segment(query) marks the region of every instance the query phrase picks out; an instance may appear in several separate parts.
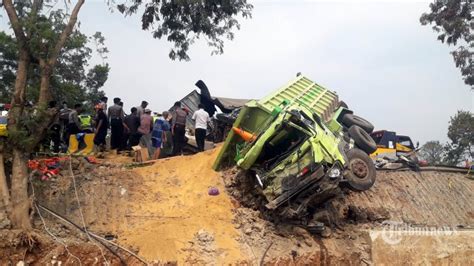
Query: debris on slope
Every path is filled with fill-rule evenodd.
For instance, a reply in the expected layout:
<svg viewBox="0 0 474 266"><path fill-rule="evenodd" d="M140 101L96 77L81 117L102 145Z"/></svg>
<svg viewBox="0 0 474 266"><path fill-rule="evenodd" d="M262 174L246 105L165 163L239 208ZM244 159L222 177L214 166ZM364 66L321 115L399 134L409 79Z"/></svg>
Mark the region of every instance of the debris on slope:
<svg viewBox="0 0 474 266"><path fill-rule="evenodd" d="M183 249L183 251L187 252L188 256L185 262L191 264L211 264L215 263L215 259L218 255L218 251L216 248L214 235L202 229L196 233L193 239L189 242L189 246Z"/></svg>
<svg viewBox="0 0 474 266"><path fill-rule="evenodd" d="M474 196L474 183L460 174L395 172L379 173L377 181L370 190L360 193L354 193L341 189L329 203L322 205L315 218L329 226L330 232L324 237L314 236L302 227L266 213L262 207L264 202L250 182L234 169L219 173L211 170L211 165L218 153L217 149L195 155L165 159L149 166L131 169L123 167L123 157L119 163L110 162L76 174L77 190L87 227L103 236L107 235L151 262L169 262L183 264L258 264L262 262L272 264L308 264L317 262L323 264L365 264L373 262L390 263L389 254L407 260L410 253L409 249L402 253L393 253L397 250L404 250L402 246L386 247L377 239L372 239L371 230L383 227L384 220L394 220L411 224L442 225L462 224L468 227L474 223L472 200ZM70 176L63 176L44 183L37 191L38 201L80 224L81 219L73 185ZM446 241L448 247L436 249L429 240L423 240L437 253L429 258L430 263L454 261L451 259L469 249L468 239L464 236ZM72 234L71 230L58 226L52 228L53 233L64 238ZM211 186L217 188L220 193L216 196L209 196L208 191ZM460 244L459 250L452 248ZM444 257L436 260L436 256Z"/></svg>

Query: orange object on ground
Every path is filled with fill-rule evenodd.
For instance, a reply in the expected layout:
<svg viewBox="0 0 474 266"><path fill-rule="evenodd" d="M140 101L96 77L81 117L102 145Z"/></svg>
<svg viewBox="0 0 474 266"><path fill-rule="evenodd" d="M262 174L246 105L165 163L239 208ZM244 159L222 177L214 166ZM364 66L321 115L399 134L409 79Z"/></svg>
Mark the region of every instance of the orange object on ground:
<svg viewBox="0 0 474 266"><path fill-rule="evenodd" d="M243 138L246 142L251 142L255 140L256 139L256 135L253 134L244 130L239 128L233 127L232 130L237 134Z"/></svg>

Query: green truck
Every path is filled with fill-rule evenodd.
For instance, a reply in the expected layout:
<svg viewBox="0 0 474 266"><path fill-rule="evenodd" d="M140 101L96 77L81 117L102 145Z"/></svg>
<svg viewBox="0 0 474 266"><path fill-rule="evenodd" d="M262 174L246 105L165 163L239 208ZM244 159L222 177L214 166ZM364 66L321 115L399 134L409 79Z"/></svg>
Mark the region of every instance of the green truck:
<svg viewBox="0 0 474 266"><path fill-rule="evenodd" d="M341 185L345 185L354 190L362 191L370 188L375 183L376 172L372 161L368 155L377 148L369 134L373 129L373 125L364 119L353 114L346 104L339 101L337 94L317 84L304 76L300 76L270 95L258 101L251 101L243 107L214 164L215 170L234 164L247 172L247 177L252 179L260 193L264 195L267 202L265 208L272 210L282 208L293 216L302 217L307 216L308 208L317 203L326 192L334 189Z"/></svg>

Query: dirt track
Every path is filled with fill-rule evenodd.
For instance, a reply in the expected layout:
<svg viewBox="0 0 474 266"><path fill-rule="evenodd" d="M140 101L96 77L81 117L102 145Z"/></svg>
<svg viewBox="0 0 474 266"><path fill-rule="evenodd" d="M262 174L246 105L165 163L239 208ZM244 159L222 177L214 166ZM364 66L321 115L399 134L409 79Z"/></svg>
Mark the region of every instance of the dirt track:
<svg viewBox="0 0 474 266"><path fill-rule="evenodd" d="M387 228L381 223L385 220L400 222L405 226L448 226L457 230L456 226L461 225L467 228L474 226L474 182L459 174L398 172L378 174L376 185L369 191L361 193L344 191L342 195L326 206L329 210L326 216L321 216L332 228L333 234L328 238L314 237L302 228L282 223L276 224L266 221L258 211L243 207L240 202L227 193L223 180L231 178L232 172L223 177L210 169L218 150L214 150L196 155L162 160L151 166L126 170L122 165L123 158L112 160L116 162L77 175L79 195L87 226L94 232L115 237L116 242L131 249L150 262L176 262L180 264L230 264L240 263L258 265L263 260L267 263L278 264L301 263L340 263L356 265L374 262L378 264L433 263L460 263L473 261L474 240L472 231L465 231L453 236L401 236L400 244L389 243L378 234ZM78 206L70 177L64 177L42 185L37 192L41 202L81 225ZM56 225L54 233L66 238L74 234L73 230ZM209 196L207 192L210 186L219 188L219 196ZM60 258L67 258L63 249ZM101 257L96 252L95 257L100 261ZM51 257L56 253L43 253Z"/></svg>

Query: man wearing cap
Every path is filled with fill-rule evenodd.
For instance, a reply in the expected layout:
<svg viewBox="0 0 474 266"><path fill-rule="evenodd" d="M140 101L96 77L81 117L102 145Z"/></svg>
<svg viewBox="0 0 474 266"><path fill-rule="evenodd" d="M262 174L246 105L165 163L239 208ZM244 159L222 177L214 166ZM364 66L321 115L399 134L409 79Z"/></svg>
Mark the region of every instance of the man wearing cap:
<svg viewBox="0 0 474 266"><path fill-rule="evenodd" d="M111 128L111 149L116 149L120 151L122 147L121 147L124 128L124 113L122 107L123 106L120 106L121 99L117 97L113 99L114 105L109 107L108 110L108 115L109 121Z"/></svg>
<svg viewBox="0 0 474 266"><path fill-rule="evenodd" d="M145 109L143 115L141 115L140 120L140 125L138 129L138 131L141 135L140 141L142 145L146 147L148 149L149 155L153 154L151 138L151 132L153 128L153 123L150 109Z"/></svg>

